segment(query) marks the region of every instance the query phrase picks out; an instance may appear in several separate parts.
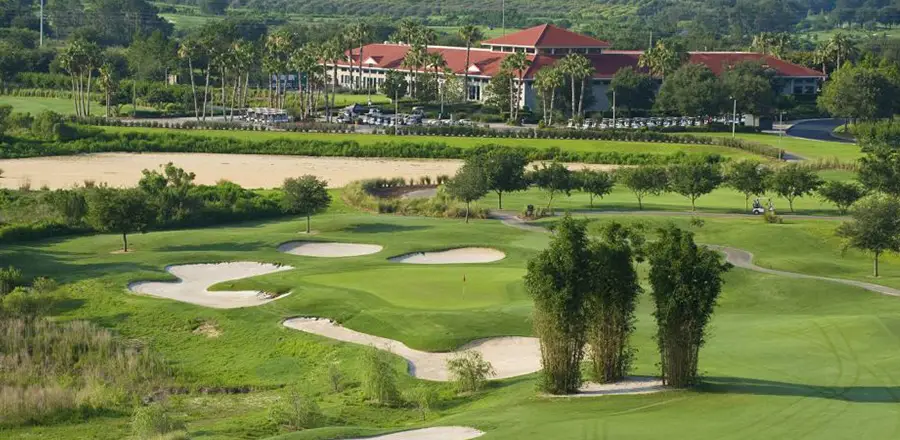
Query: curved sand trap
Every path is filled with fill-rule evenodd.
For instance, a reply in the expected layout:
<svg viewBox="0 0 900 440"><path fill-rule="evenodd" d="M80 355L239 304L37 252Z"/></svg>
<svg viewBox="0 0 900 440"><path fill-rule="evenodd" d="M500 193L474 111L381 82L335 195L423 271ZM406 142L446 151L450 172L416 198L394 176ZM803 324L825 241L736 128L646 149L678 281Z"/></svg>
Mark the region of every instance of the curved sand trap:
<svg viewBox="0 0 900 440"><path fill-rule="evenodd" d="M381 251L383 247L379 245L350 243L328 242L300 241L292 241L278 245L278 251L299 256L324 257L332 258L358 256L373 254Z"/></svg>
<svg viewBox="0 0 900 440"><path fill-rule="evenodd" d="M467 440L482 436L484 432L473 428L453 426L451 427L436 427L403 431L379 436L350 439L348 440Z"/></svg>
<svg viewBox="0 0 900 440"><path fill-rule="evenodd" d="M225 291L209 292L208 287L221 282L246 278L294 269L289 266L282 266L252 262L228 262L230 263L174 265L166 267L166 271L177 277L180 281L166 282L145 281L130 283L128 289L134 292L214 308L227 309L262 305L287 295L272 298L267 296L264 292L254 291Z"/></svg>
<svg viewBox="0 0 900 440"><path fill-rule="evenodd" d="M478 263L487 263L497 261L505 258L505 253L495 249L490 248L472 247L467 247L431 252L418 252L406 254L389 258L388 261L410 264L455 264Z"/></svg>
<svg viewBox="0 0 900 440"><path fill-rule="evenodd" d="M619 382L604 384L600 384L588 382L584 383L577 394L567 395L553 395L550 397L594 397L615 395L649 394L667 390L660 379L649 377L629 377L624 380Z"/></svg>
<svg viewBox="0 0 900 440"><path fill-rule="evenodd" d="M447 360L456 356L459 352L470 350L480 352L485 360L491 363L496 373L495 378L507 378L532 373L541 369L539 339L528 337L501 337L478 340L465 345L456 352L440 353L427 352L411 349L401 342L389 339L357 332L338 325L327 319L313 318L293 318L282 322L287 327L341 341L373 346L378 349L389 351L408 360L410 373L417 378L438 381L449 381L450 375L446 366Z"/></svg>

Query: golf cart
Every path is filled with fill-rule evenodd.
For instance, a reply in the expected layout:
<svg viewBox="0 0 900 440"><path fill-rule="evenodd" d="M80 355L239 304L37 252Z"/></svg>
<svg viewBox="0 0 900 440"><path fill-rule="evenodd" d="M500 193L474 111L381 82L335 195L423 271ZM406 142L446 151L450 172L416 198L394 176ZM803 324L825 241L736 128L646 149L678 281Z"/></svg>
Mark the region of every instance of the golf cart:
<svg viewBox="0 0 900 440"><path fill-rule="evenodd" d="M752 211L751 211L753 215L761 215L765 213L765 209L764 208L759 200L760 199L754 199L752 207Z"/></svg>

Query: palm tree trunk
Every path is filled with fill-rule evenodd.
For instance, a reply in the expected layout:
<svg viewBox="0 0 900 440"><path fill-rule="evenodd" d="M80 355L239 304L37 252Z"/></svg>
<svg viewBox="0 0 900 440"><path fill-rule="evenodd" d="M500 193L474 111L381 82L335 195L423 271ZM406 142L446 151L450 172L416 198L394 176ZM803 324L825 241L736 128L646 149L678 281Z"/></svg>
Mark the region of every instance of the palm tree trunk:
<svg viewBox="0 0 900 440"><path fill-rule="evenodd" d="M86 116L90 116L91 93L92 85L92 69L89 69L88 74L88 79L87 92L86 101L87 105L86 110Z"/></svg>
<svg viewBox="0 0 900 440"><path fill-rule="evenodd" d="M77 95L76 90L76 80L74 75L70 74L71 78L72 90L72 97L76 115L78 115L79 111L79 104Z"/></svg>
<svg viewBox="0 0 900 440"><path fill-rule="evenodd" d="M195 113L195 117L198 121L200 120L198 104L198 100L196 94L196 86L193 73L193 67L191 58L189 56L188 60L189 68L189 75L191 83L192 93Z"/></svg>
<svg viewBox="0 0 900 440"><path fill-rule="evenodd" d="M207 113L209 93L209 87L211 66L207 65L205 80L204 94L203 105L202 119L205 123Z"/></svg>
<svg viewBox="0 0 900 440"><path fill-rule="evenodd" d="M585 90L587 84L587 80L582 80L581 91L581 95L579 101L579 115L583 115L583 104L584 100Z"/></svg>
<svg viewBox="0 0 900 440"><path fill-rule="evenodd" d="M226 85L226 70L223 63L223 65L221 68L221 76L220 83L221 95L222 113L223 119L227 120L226 97L226 91L225 93Z"/></svg>
<svg viewBox="0 0 900 440"><path fill-rule="evenodd" d="M548 126L552 126L553 115L553 111L555 99L555 89L551 90L550 101L549 115L548 122Z"/></svg>
<svg viewBox="0 0 900 440"><path fill-rule="evenodd" d="M576 90L575 81L575 77L573 73L570 80L571 84L571 104L572 118L575 119L576 117L576 106L575 95Z"/></svg>
<svg viewBox="0 0 900 440"><path fill-rule="evenodd" d="M468 70L470 65L470 55L471 45L467 40L466 49L466 62L464 68L464 85L463 89L464 95L464 102L468 102L469 98Z"/></svg>

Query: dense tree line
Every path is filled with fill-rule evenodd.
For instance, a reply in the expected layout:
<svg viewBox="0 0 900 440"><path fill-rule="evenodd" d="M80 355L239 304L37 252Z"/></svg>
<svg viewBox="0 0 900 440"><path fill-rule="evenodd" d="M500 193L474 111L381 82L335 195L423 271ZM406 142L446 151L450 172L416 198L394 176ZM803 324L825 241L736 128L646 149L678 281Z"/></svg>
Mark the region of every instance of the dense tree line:
<svg viewBox="0 0 900 440"><path fill-rule="evenodd" d="M149 230L204 226L253 219L260 219L295 214L305 216L308 225L310 216L328 206L330 199L323 182L310 175L287 180L279 192L254 192L226 180L213 185L198 185L194 183L195 174L174 166L170 163L157 170L144 170L137 187L120 189L107 187L90 182L76 188L54 190L26 188L0 191L0 208L4 213L4 223L0 223L0 241L12 241L91 231L115 233L122 235L124 251L128 249L127 235Z"/></svg>

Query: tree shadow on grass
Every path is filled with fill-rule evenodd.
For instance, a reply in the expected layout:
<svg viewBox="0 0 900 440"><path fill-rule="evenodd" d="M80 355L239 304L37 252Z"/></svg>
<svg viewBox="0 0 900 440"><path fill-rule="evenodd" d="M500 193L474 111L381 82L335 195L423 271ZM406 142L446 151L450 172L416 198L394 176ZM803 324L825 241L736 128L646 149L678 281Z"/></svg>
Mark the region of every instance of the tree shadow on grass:
<svg viewBox="0 0 900 440"><path fill-rule="evenodd" d="M267 245L259 241L241 242L240 243L228 242L197 244L174 245L163 246L155 249L156 251L165 252L244 252L264 250Z"/></svg>
<svg viewBox="0 0 900 440"><path fill-rule="evenodd" d="M900 403L900 386L824 386L790 383L746 378L724 377L704 377L702 384L697 387L698 391L710 393L719 393L782 396L812 397L863 403Z"/></svg>
<svg viewBox="0 0 900 440"><path fill-rule="evenodd" d="M364 223L347 226L343 231L357 233L381 233L404 232L430 229L430 226L412 225L402 225L386 223Z"/></svg>

